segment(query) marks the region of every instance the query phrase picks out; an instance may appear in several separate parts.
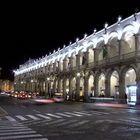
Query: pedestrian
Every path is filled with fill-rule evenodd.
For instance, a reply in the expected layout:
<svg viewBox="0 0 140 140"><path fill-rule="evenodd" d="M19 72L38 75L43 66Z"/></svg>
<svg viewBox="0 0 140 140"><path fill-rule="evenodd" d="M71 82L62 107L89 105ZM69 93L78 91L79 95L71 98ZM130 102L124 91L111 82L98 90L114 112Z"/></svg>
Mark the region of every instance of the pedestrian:
<svg viewBox="0 0 140 140"><path fill-rule="evenodd" d="M127 94L125 92L125 102L127 105Z"/></svg>

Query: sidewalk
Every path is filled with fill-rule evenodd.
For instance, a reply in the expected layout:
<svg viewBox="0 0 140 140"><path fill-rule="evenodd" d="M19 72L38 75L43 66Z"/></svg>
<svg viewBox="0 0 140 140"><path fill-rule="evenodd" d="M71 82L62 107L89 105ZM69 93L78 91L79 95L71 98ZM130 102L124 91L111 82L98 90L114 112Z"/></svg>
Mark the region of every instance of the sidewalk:
<svg viewBox="0 0 140 140"><path fill-rule="evenodd" d="M129 109L140 110L140 105L135 105L125 104L111 103L86 103L84 104L89 104L94 106L95 107L107 107L116 108L120 108Z"/></svg>

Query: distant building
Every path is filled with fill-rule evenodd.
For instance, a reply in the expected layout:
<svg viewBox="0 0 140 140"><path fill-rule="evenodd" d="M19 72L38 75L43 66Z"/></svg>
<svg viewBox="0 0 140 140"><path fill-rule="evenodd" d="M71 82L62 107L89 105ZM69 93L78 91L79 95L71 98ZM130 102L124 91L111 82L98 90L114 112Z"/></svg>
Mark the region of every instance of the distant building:
<svg viewBox="0 0 140 140"><path fill-rule="evenodd" d="M3 91L7 92L15 90L14 89L14 82L12 82L9 80L0 80L0 90Z"/></svg>

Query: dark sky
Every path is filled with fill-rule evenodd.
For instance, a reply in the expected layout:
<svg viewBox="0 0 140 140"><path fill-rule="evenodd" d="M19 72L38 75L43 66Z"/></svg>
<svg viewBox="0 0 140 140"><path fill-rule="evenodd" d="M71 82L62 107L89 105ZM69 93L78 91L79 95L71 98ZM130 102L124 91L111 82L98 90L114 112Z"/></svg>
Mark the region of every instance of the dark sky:
<svg viewBox="0 0 140 140"><path fill-rule="evenodd" d="M105 22L108 22L110 25L116 22L118 15L121 15L123 19L133 14L136 9L140 10L140 0L134 0L130 2L126 1L125 4L122 4L122 1L114 1L110 2L96 1L96 4L94 3L95 1L89 1L91 2L85 1L81 2L81 1L73 3L67 1L63 3L56 2L47 4L45 3L34 3L30 4L26 3L16 3L16 5L5 5L1 14L1 40L0 44L1 48L0 61L0 66L2 70L1 78L6 79L13 79L12 69L17 69L19 65L24 63L30 58L35 59L41 57L46 54L49 54L50 50L52 52L56 48L61 47L65 44L68 45L70 41L75 42L76 37L82 38L86 32L89 36L93 31L95 27L97 30L101 30L103 27Z"/></svg>

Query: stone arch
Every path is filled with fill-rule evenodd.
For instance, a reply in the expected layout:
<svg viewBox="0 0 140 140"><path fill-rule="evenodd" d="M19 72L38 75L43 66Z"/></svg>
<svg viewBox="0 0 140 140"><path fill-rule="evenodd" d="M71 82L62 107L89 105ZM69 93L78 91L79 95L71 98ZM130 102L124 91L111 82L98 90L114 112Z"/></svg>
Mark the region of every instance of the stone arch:
<svg viewBox="0 0 140 140"><path fill-rule="evenodd" d="M61 72L63 69L63 58L60 58L59 61L59 68Z"/></svg>
<svg viewBox="0 0 140 140"><path fill-rule="evenodd" d="M92 48L93 50L94 46L94 42L90 40L90 41L87 42L87 47L88 45L87 50L90 48Z"/></svg>
<svg viewBox="0 0 140 140"><path fill-rule="evenodd" d="M121 43L121 54L125 54L130 53L135 51L135 40L134 33L135 35L134 26L130 25L126 25L128 26L125 26L122 32Z"/></svg>
<svg viewBox="0 0 140 140"><path fill-rule="evenodd" d="M128 75L129 71L133 70L133 73L134 71L136 75L136 65L132 64L133 65L125 66L126 67L122 68L120 78L121 81L123 81L121 87L122 87L124 88L119 90L122 90L121 93L120 93L123 98L124 98L126 92L127 96L128 97L129 97L128 92L127 86L128 87L130 86L128 85L136 84L136 82L134 82L136 80L136 76L133 75L133 77L131 73L131 75L133 79L132 81L134 81L132 82L131 83L129 77L130 75L130 73L128 77L127 73Z"/></svg>
<svg viewBox="0 0 140 140"><path fill-rule="evenodd" d="M94 62L94 52L92 47L89 47L87 51L88 52L89 62L87 63L91 63Z"/></svg>
<svg viewBox="0 0 140 140"><path fill-rule="evenodd" d="M110 96L116 97L119 98L119 88L118 90L119 86L119 72L117 70L113 70L113 72L112 70L109 77L110 81Z"/></svg>
<svg viewBox="0 0 140 140"><path fill-rule="evenodd" d="M95 89L94 84L94 76L91 74L88 78L88 94L92 94L90 95L94 96L94 89L95 91L94 87Z"/></svg>
<svg viewBox="0 0 140 140"><path fill-rule="evenodd" d="M97 49L99 50L96 52L98 57L98 61L103 60L103 50L102 49L105 43L103 36L102 38L98 40L101 40L97 43L96 48Z"/></svg>
<svg viewBox="0 0 140 140"><path fill-rule="evenodd" d="M105 96L105 74L103 73L101 73L98 78L98 96Z"/></svg>
<svg viewBox="0 0 140 140"><path fill-rule="evenodd" d="M64 59L65 61L66 70L68 67L69 69L70 64L69 57L69 55L66 55Z"/></svg>
<svg viewBox="0 0 140 140"><path fill-rule="evenodd" d="M118 37L118 33L116 32L112 32L109 37L108 41L109 47L109 57L111 58L115 56L119 55L119 50Z"/></svg>
<svg viewBox="0 0 140 140"><path fill-rule="evenodd" d="M74 53L76 52L72 53L71 57L72 59L72 67L76 67L76 53Z"/></svg>
<svg viewBox="0 0 140 140"><path fill-rule="evenodd" d="M80 59L80 60L79 64L82 65L84 53L83 49L84 50L82 47L81 50L80 48L77 55L79 55ZM75 62L77 63L77 61ZM77 58L76 57L76 59L77 59ZM78 64L76 64L76 65L77 65Z"/></svg>
<svg viewBox="0 0 140 140"><path fill-rule="evenodd" d="M94 80L95 88L95 96L99 96L101 92L100 90L100 86L99 82L101 74L103 74L105 77L105 72L104 71L100 72L102 71L98 71L96 72L94 78L95 76ZM104 82L104 84L105 84L105 83Z"/></svg>

